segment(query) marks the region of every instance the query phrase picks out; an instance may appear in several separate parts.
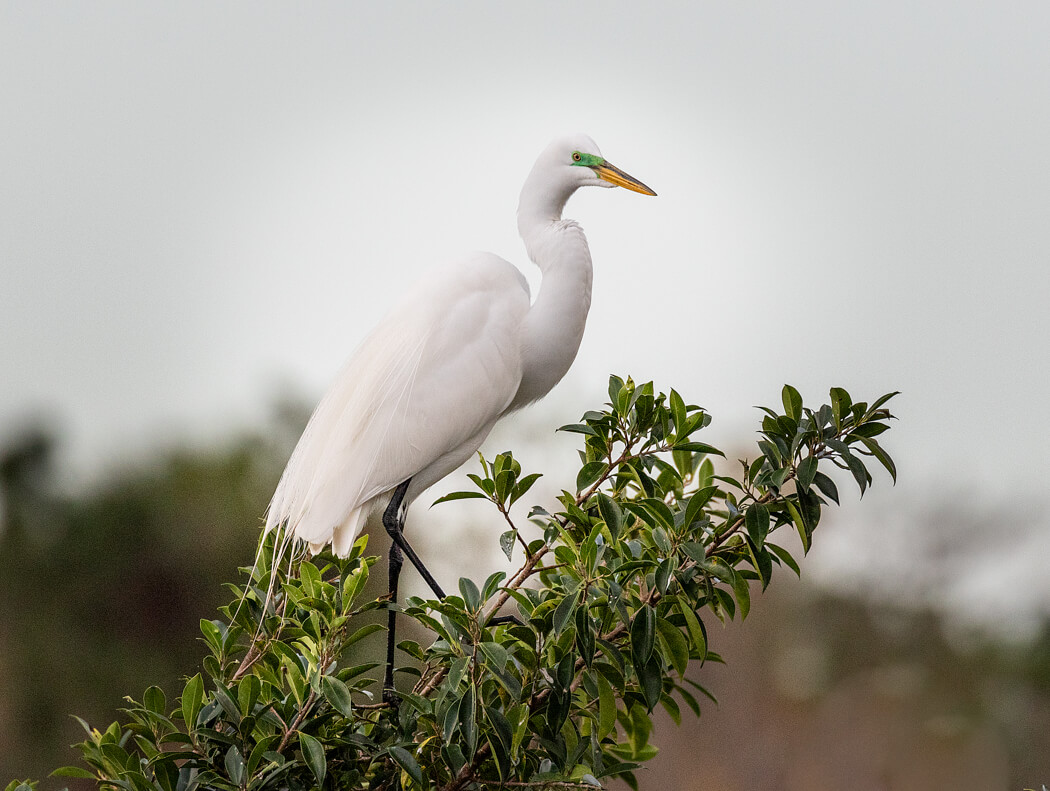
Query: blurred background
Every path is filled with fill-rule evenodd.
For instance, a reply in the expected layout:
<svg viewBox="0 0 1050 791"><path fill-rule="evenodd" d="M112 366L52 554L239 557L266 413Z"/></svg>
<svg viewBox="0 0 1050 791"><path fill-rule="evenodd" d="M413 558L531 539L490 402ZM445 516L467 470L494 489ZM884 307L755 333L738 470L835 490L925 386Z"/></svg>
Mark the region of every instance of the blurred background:
<svg viewBox="0 0 1050 791"><path fill-rule="evenodd" d="M587 230L595 263L594 305L576 366L549 399L503 425L484 450L513 449L527 469L546 472L537 502L569 483L576 439L553 431L603 401L609 372L674 388L715 415L706 441L752 457L757 404L776 404L784 381L818 404L832 385L867 399L901 389L887 446L898 462L899 485L881 476L862 502L842 479L843 505L820 527L800 581L782 572L746 621L711 633L727 664L695 671L721 701L696 721L658 722L654 740L664 751L640 777L646 788L1022 789L1050 781L1050 515L1046 502L1050 327L1044 311L1050 284L1050 8L1044 3L798 3L788 6L700 3L363 4L101 2L90 5L0 3L0 552L0 780L44 774L73 758L74 713L102 726L149 684L194 673L202 653L194 638L251 554L267 499L311 408L348 354L405 283L468 250L489 249L529 268L515 230L516 194L538 151L556 134L587 131L609 159L659 192L654 200L621 191L582 191L567 209ZM438 525L455 526L498 568L497 528L478 503L425 504L464 482L459 473L414 507L410 529L443 580L459 576L453 547L425 539Z"/></svg>

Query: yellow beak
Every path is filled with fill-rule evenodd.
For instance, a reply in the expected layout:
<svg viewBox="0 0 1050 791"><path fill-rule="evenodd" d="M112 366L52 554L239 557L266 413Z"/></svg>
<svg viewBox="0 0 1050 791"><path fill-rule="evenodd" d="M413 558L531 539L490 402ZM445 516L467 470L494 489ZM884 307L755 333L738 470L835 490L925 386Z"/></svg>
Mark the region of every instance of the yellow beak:
<svg viewBox="0 0 1050 791"><path fill-rule="evenodd" d="M615 185L646 195L655 196L656 194L652 189L623 171L607 162L604 162L600 165L593 168L598 176L598 177Z"/></svg>

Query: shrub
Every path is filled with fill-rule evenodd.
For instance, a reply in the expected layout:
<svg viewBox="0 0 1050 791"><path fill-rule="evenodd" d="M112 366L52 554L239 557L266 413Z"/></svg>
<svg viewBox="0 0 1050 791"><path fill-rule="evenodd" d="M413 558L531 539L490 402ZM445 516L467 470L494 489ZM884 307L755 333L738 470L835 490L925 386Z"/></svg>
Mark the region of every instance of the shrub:
<svg viewBox="0 0 1050 791"><path fill-rule="evenodd" d="M415 682L390 705L381 701L372 663L353 664L350 647L382 626L362 623L361 615L393 606L385 597L366 601L361 592L376 558L365 556L366 536L344 560L328 554L271 564L278 535L263 536L257 562L217 619L200 622L209 653L174 704L153 686L105 730L91 729L80 747L86 768L67 767L55 773L133 791L392 788L595 787L616 776L635 786L634 770L658 751L649 741L652 711L660 705L678 722L683 706L698 715L707 690L685 675L690 664L722 661L710 647L705 620L746 618L754 591L766 589L778 567L800 573L796 559L772 538L781 527L796 531L807 552L827 501L839 502L836 484L823 469L833 465L849 472L863 493L872 480L867 464L875 459L895 478L895 466L876 438L889 427L888 394L868 405L833 387L829 405L807 409L795 388L784 386L782 411L764 408L757 456L740 462L735 475L720 474L712 459L724 454L696 438L711 418L674 392L656 394L652 385L611 377L606 409L587 412L579 423L561 427L582 437L581 464L573 489L562 492L557 514L534 508L530 516L543 535L527 542L509 512L540 476L525 473L509 452L481 462L475 490L450 493L438 502L478 497L491 501L506 526L499 543L509 558L523 558L516 574L495 573L481 583L461 578L458 593L440 601L409 598L400 608L437 637L429 646L403 640L398 647L416 662L397 671ZM513 603L518 622L492 625L491 618Z"/></svg>

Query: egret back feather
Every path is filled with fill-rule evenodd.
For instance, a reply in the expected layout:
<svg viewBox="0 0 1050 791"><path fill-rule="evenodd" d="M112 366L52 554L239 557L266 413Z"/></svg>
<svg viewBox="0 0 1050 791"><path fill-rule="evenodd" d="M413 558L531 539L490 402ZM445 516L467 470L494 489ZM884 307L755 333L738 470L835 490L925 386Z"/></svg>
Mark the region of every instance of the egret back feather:
<svg viewBox="0 0 1050 791"><path fill-rule="evenodd" d="M371 512L385 501L385 495L406 479L413 478L410 498L463 463L474 451L514 397L522 376L519 331L530 304L526 279L512 264L492 254L476 253L456 267L433 274L420 282L360 345L312 416L275 491L267 516L267 531L286 523L290 537L318 549L330 541L338 554L346 555Z"/></svg>

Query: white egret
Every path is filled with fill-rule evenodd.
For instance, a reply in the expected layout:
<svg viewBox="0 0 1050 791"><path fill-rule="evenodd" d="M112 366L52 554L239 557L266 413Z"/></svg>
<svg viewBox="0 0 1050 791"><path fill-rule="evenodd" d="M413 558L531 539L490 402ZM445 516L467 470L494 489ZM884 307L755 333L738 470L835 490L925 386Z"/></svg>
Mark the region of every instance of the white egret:
<svg viewBox="0 0 1050 791"><path fill-rule="evenodd" d="M391 599L396 602L402 549L440 599L445 595L403 536L405 510L418 495L473 456L500 417L544 396L566 374L579 348L591 299L592 263L584 232L576 222L562 219L562 211L569 197L582 186L622 187L651 196L655 192L606 161L591 138L580 134L554 140L540 155L521 190L517 219L528 256L542 271L541 287L533 303L524 275L510 262L490 253L477 253L420 281L362 342L314 412L280 480L267 513L266 531L285 526L287 539L319 552L329 542L337 555L346 556L368 519L379 515L393 542L388 556ZM392 690L394 608L389 613L387 691Z"/></svg>

